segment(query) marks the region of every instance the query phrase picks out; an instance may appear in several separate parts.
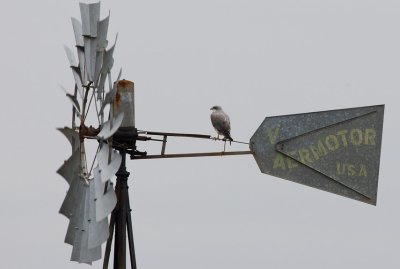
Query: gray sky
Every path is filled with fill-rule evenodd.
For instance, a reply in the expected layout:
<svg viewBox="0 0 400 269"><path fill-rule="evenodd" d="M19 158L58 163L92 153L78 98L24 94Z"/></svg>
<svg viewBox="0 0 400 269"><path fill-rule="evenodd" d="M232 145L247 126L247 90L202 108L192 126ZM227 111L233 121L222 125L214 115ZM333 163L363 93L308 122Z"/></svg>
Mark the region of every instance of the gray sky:
<svg viewBox="0 0 400 269"><path fill-rule="evenodd" d="M129 161L131 205L133 209L134 235L138 268L211 268L308 268L395 268L399 266L400 184L398 177L399 126L400 52L400 2L385 0L211 0L194 1L172 0L154 1L102 1L102 19L111 11L109 41L119 34L115 53L114 78L121 66L124 78L136 81L136 121L138 129L159 131L215 134L209 119L210 107L219 104L231 117L233 138L247 142L266 116L382 104L386 104L378 200L376 207L262 174L251 156L170 160ZM74 46L74 40L70 16L80 18L78 1L8 1L0 18L2 40L1 44L2 104L0 108L3 146L0 155L2 178L0 237L0 268L88 268L70 261L71 247L63 243L68 221L58 211L67 190L67 183L55 172L70 153L68 142L55 128L70 124L70 104L58 86L73 87L73 79L62 45ZM190 152L222 149L222 144L211 141L171 140L166 147L168 152ZM140 143L138 149L156 153L160 145ZM232 150L246 150L245 146L233 145ZM95 262L92 268L101 268L101 262Z"/></svg>

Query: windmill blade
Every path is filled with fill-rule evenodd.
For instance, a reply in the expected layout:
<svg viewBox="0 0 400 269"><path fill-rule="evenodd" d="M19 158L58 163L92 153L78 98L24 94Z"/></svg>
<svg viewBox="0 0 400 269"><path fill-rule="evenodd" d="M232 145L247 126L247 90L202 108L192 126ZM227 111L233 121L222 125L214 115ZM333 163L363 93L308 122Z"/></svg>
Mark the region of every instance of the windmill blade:
<svg viewBox="0 0 400 269"><path fill-rule="evenodd" d="M116 116L112 118L108 121L104 123L102 128L100 132L97 136L101 139L103 140L107 140L109 138L114 135L114 133L118 130L122 123L124 115L124 111L122 109Z"/></svg>
<svg viewBox="0 0 400 269"><path fill-rule="evenodd" d="M116 36L115 42L113 46L109 49L104 51L103 58L102 67L100 73L100 77L98 85L98 100L100 100L103 95L104 89L104 85L108 75L110 72L113 66L114 62L113 55L116 43L118 36Z"/></svg>
<svg viewBox="0 0 400 269"><path fill-rule="evenodd" d="M85 63L86 71L88 78L89 81L94 81L94 76L96 64L97 41L97 39L96 38L88 37L84 36L84 45L85 59Z"/></svg>
<svg viewBox="0 0 400 269"><path fill-rule="evenodd" d="M78 67L71 67L73 75L75 82L76 85L79 93L82 99L84 97L82 84L82 80L80 72L80 68Z"/></svg>
<svg viewBox="0 0 400 269"><path fill-rule="evenodd" d="M102 69L105 51L107 47L108 43L107 36L109 21L109 16L108 16L104 19L99 21L98 23L97 32L98 30L97 39L97 45L96 64L94 76L95 85L98 87L101 80L100 78ZM106 80L103 80L103 87L101 88L104 88L104 81Z"/></svg>
<svg viewBox="0 0 400 269"><path fill-rule="evenodd" d="M70 186L74 178L78 174L79 170L80 156L80 150L78 149L74 151L74 152L69 159L65 161L63 165L57 170L57 173L61 175L67 182Z"/></svg>
<svg viewBox="0 0 400 269"><path fill-rule="evenodd" d="M75 152L79 147L80 140L79 139L79 135L77 132L70 128L66 127L62 128L57 128L57 130L61 132L69 141L72 147L72 152Z"/></svg>
<svg viewBox="0 0 400 269"><path fill-rule="evenodd" d="M65 51L69 62L71 67L78 67L79 65L72 51L69 47L65 46L64 47Z"/></svg>
<svg viewBox="0 0 400 269"><path fill-rule="evenodd" d="M87 85L87 74L85 66L85 52L83 44L82 47L78 46L77 47L77 52L79 64L79 69L80 73L81 83L83 85ZM83 36L82 39L83 41ZM82 94L81 97L83 96Z"/></svg>
<svg viewBox="0 0 400 269"><path fill-rule="evenodd" d="M81 22L77 19L73 17L71 17L71 20L73 27L74 34L75 38L76 46L82 47L84 46L82 30L82 26Z"/></svg>
<svg viewBox="0 0 400 269"><path fill-rule="evenodd" d="M97 210L98 212L97 204L99 199L102 200L102 198L96 192L96 185L100 182L94 182L96 179L92 179L90 183L90 196L89 224L88 247L90 249L101 246L105 242L106 242L109 236L108 220L107 216L111 213L112 209L107 214L104 218L97 220ZM116 206L114 205L113 209Z"/></svg>
<svg viewBox="0 0 400 269"><path fill-rule="evenodd" d="M98 21L97 30L97 37L98 41L97 45L98 45L97 49L100 50L105 50L108 44L107 37L109 23L109 19L110 15L108 15L105 19Z"/></svg>
<svg viewBox="0 0 400 269"><path fill-rule="evenodd" d="M60 85L60 87L65 93L68 98L71 102L73 106L75 109L75 113L76 113L79 118L81 114L80 111L80 106L77 100L76 96L69 93L68 92L64 87Z"/></svg>
<svg viewBox="0 0 400 269"><path fill-rule="evenodd" d="M92 220L90 218L91 205L90 200L90 186L83 186L85 190L79 209L77 213L76 218L75 236L73 244L73 248L71 256L71 261L76 261L80 263L86 263L91 264L91 262L101 259L101 246L97 246L89 249L89 231L91 224Z"/></svg>
<svg viewBox="0 0 400 269"><path fill-rule="evenodd" d="M87 3L80 3L80 9L82 24L82 35L85 36L96 37L97 35L97 24L99 20L100 16L100 2L96 2L98 3L85 4Z"/></svg>
<svg viewBox="0 0 400 269"><path fill-rule="evenodd" d="M101 182L105 182L115 175L115 174L118 170L120 166L122 161L122 157L119 152L113 149L108 147L107 145L103 144L100 149L97 155L97 158L99 166L101 178Z"/></svg>
<svg viewBox="0 0 400 269"><path fill-rule="evenodd" d="M117 202L117 198L113 187L111 181L102 182L101 180L100 169L97 165L94 169L94 179L93 183L95 188L96 210L96 221L100 221L106 218L112 211L115 207Z"/></svg>
<svg viewBox="0 0 400 269"><path fill-rule="evenodd" d="M101 114L103 113L106 106L107 105L111 103L114 99L117 91L116 85L114 85L113 89L107 93L104 99L101 107L100 110L99 114Z"/></svg>
<svg viewBox="0 0 400 269"><path fill-rule="evenodd" d="M84 202L86 193L88 186L86 185L80 180L76 177L72 182L65 199L59 211L59 213L66 217L70 220L64 242L68 244L73 245L75 241L75 233L78 228L79 218L81 215L81 206Z"/></svg>

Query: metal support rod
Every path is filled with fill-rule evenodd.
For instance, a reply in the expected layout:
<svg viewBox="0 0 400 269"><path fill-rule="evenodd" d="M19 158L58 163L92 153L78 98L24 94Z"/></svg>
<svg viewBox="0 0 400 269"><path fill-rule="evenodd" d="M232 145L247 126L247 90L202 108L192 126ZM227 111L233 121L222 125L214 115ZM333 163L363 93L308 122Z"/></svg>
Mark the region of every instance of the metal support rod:
<svg viewBox="0 0 400 269"><path fill-rule="evenodd" d="M164 134L162 147L161 154L161 155L165 155L165 151L167 139L167 136L165 135Z"/></svg>
<svg viewBox="0 0 400 269"><path fill-rule="evenodd" d="M109 237L107 241L103 263L103 269L107 269L108 267L110 254L111 250L112 240L114 233L114 228L116 215L116 211L113 211L111 215L109 230Z"/></svg>
<svg viewBox="0 0 400 269"><path fill-rule="evenodd" d="M126 169L126 149L119 149L122 156L121 166L116 174L117 178L117 182L115 187L117 198L117 204L112 213L110 223L110 234L107 242L104 262L103 263L103 269L108 268L108 263L110 254L112 239L114 230L114 269L126 269L126 242L127 234L128 232L129 248L129 254L131 262L131 268L136 269L136 262L133 241L133 237L129 199L128 186L127 181L130 173Z"/></svg>
<svg viewBox="0 0 400 269"><path fill-rule="evenodd" d="M252 151L235 151L227 152L221 151L223 152L214 152L194 153L173 154L156 155L136 156L131 156L131 159L154 159L173 158L196 157L219 156L243 155L254 154Z"/></svg>

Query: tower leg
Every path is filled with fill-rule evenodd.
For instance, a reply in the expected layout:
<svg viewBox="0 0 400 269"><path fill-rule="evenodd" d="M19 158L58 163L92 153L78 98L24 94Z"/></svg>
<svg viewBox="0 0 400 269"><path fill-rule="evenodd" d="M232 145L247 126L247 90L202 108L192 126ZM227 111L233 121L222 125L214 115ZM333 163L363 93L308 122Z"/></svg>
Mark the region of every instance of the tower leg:
<svg viewBox="0 0 400 269"><path fill-rule="evenodd" d="M130 173L126 171L126 154L125 150L120 150L122 157L121 166L116 174L117 178L117 182L115 187L117 198L117 204L112 213L110 223L110 234L107 242L104 261L103 264L103 269L108 268L108 265L114 229L115 225L114 242L114 269L126 269L126 245L127 231L128 233L129 246L131 265L131 269L136 269L136 262L134 250L133 237L129 199L128 186L127 181Z"/></svg>

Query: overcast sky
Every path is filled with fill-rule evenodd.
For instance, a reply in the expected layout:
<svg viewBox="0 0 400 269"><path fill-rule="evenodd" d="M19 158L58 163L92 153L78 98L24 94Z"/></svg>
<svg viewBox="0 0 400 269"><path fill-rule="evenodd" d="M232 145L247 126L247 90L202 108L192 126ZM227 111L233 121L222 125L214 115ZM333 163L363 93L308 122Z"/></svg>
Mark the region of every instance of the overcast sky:
<svg viewBox="0 0 400 269"><path fill-rule="evenodd" d="M138 268L202 269L207 268L301 269L338 268L397 268L400 264L400 208L399 153L400 41L400 2L387 0L190 0L110 1L102 1L101 18L111 12L109 36L110 43L118 32L113 78L122 66L124 78L135 81L137 129L157 131L215 134L209 119L211 105L221 105L231 118L233 139L247 142L266 116L385 104L385 114L377 207L262 174L252 156L128 161L128 166L135 244ZM0 268L89 268L70 261L71 247L63 242L69 220L58 213L68 187L65 180L55 172L70 153L69 143L55 128L70 125L70 104L58 85L71 88L74 82L62 45L73 46L75 42L70 17L80 18L78 1L37 1L8 1L0 17L1 49L2 104L0 109L2 148L0 155L2 185L0 199ZM186 139L171 139L167 146L167 152L221 151L223 145L217 142ZM153 143L139 143L139 150L157 153L161 145ZM246 146L234 144L230 150L247 150ZM102 262L95 262L92 268L101 268Z"/></svg>

